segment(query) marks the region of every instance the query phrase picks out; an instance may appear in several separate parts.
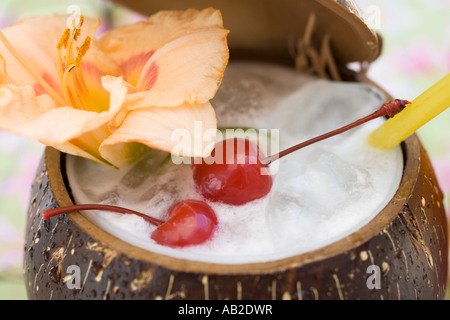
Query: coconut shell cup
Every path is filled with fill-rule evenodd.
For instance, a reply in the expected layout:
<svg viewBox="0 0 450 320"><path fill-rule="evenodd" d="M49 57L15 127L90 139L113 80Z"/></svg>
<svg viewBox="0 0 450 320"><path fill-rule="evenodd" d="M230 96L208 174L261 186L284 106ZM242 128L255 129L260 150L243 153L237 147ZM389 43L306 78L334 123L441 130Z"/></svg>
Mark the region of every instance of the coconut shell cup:
<svg viewBox="0 0 450 320"><path fill-rule="evenodd" d="M376 217L362 228L342 239L319 249L275 261L244 264L215 264L175 258L151 252L123 242L94 225L78 212L58 216L44 221L41 213L47 209L74 204L65 173L65 154L48 146L39 167L32 188L27 220L24 261L27 292L30 299L249 299L304 299L442 299L445 295L447 278L448 242L447 222L442 202L443 195L439 188L428 156L416 135L412 135L402 143L404 158L404 173L399 187L394 197ZM332 29L337 32L340 23L347 28L363 27L353 35L358 36L365 49L348 48L337 52L337 66L342 80L367 81L363 76L350 72L343 63L356 57L369 62L377 57L380 49L380 38L366 27L355 14L356 10L349 1L305 1L300 6L317 13L319 23L336 16L338 25ZM267 50L251 44L242 47L239 34L236 40L230 42L230 58L242 57L289 63L288 55L277 50ZM235 21L246 15L251 8L251 0L247 9L234 0L218 2L217 8L222 10L226 21L228 13L240 6ZM174 2L166 9L207 6L205 1ZM138 10L147 14L165 8L159 1L153 1ZM257 43L270 44L262 31ZM143 2L131 2L127 5L135 8ZM79 283L74 282L74 273L78 275ZM269 5L270 1L262 1L261 6ZM237 33L244 32L237 23ZM280 34L287 37L286 32L280 29ZM290 5L281 0L282 5ZM234 32L232 24L229 29Z"/></svg>

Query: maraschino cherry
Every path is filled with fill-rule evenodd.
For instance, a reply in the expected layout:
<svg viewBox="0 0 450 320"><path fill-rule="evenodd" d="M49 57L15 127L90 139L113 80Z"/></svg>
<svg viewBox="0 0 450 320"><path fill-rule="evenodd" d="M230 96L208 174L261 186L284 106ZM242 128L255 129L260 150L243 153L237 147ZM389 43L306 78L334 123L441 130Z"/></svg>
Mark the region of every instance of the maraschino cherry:
<svg viewBox="0 0 450 320"><path fill-rule="evenodd" d="M200 244L211 238L218 224L218 221L215 213L211 207L203 201L193 200L185 200L176 204L170 208L167 221L162 221L146 215L139 212L120 207L107 205L95 204L85 204L62 207L46 210L42 213L45 221L57 215L74 211L91 210L97 210L110 211L125 214L133 214L141 217L146 221L158 227L152 232L151 237L156 243L167 246L174 247L183 247Z"/></svg>
<svg viewBox="0 0 450 320"><path fill-rule="evenodd" d="M234 138L221 141L216 144L209 158L202 159L201 164L192 164L194 182L195 182L201 194L207 199L216 202L220 202L233 205L240 205L263 197L268 194L272 186L272 177L270 174L269 168L261 163L261 159L265 157L256 144L247 140Z"/></svg>
<svg viewBox="0 0 450 320"><path fill-rule="evenodd" d="M384 116L393 117L407 106L410 102L406 100L396 99L382 105L381 108L369 115L350 124L301 143L273 155L265 157L256 145L249 141L237 138L225 140L216 144L210 157L205 159L199 164L193 164L193 177L198 189L205 198L212 201L235 205L241 205L263 197L269 193L272 186L272 178L269 172L269 167L270 163L295 151L320 141L344 132L376 118ZM227 149L231 149L231 152L226 152ZM241 147L245 144L245 148Z"/></svg>
<svg viewBox="0 0 450 320"><path fill-rule="evenodd" d="M169 211L169 216L167 221L162 224L151 234L151 238L160 244L172 247L184 247L190 245L200 244L208 240L212 235L218 224L217 218L212 208L204 202L193 200L185 200L174 205Z"/></svg>

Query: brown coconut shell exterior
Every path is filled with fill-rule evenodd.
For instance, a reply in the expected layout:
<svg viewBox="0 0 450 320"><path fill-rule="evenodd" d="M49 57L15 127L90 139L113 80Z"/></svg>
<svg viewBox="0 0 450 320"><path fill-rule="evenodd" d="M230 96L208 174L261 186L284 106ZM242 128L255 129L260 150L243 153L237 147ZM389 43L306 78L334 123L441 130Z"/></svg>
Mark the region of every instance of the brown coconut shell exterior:
<svg viewBox="0 0 450 320"><path fill-rule="evenodd" d="M78 213L63 215L44 221L42 217L42 210L72 204L64 176L64 155L52 148L47 148L32 188L32 196L28 214L24 262L27 290L29 299L241 299L245 300L274 299L444 299L447 277L447 226L442 200L442 195L428 157L417 137L413 135L404 142L405 170L401 184L393 200L367 225L343 239L325 247L300 255L272 262L237 265L224 265L182 260L164 256L131 246L99 229ZM68 289L71 273L66 270L71 265L79 266L81 271L81 287L77 289ZM367 270L370 265L378 266L380 271L380 288L368 289L367 282L374 273Z"/></svg>
<svg viewBox="0 0 450 320"><path fill-rule="evenodd" d="M429 159L417 137L413 135L402 144L405 162L404 174L399 189L390 203L368 224L352 234L323 248L277 261L237 265L222 265L177 259L153 253L130 245L112 236L94 225L77 212L60 216L44 221L42 217L43 210L59 206L71 205L72 201L64 172L64 155L52 148L47 148L33 184L26 228L24 267L28 298L34 299L267 299L440 299L444 297L447 278L447 224L442 201L443 195L439 188ZM261 56L270 61L293 61L284 44L292 32L289 28L283 29L281 23L294 23L300 37L305 27L297 22L306 20L298 18L303 12L318 11L318 28L332 32L332 49L341 67L342 78L355 80L355 74L347 74L344 63L350 61L374 61L381 51L381 38L366 27L352 1L346 0L297 1L298 9L287 22L283 13L275 24L280 27L276 36L272 34L274 22L267 24L267 20L259 20L260 26L255 34L250 34L252 41L259 41L257 45L245 46L248 28L244 25L239 29L240 19L233 6L241 6L238 13L246 17L262 5L262 1L244 2L236 0L215 1L215 8L223 10L226 23L234 18L238 20L237 25L228 26L237 37L230 36L231 56L255 59ZM205 7L206 0L148 1L116 0L146 14L163 9L182 9L186 7ZM79 266L82 286L78 289L68 289L71 274L67 268L72 265ZM367 270L372 264L380 269L380 289L368 289L367 282L374 273ZM276 3L291 7L292 1L284 0ZM264 0L263 6L274 6L274 1ZM264 14L279 11L273 10L256 10ZM330 19L336 19L330 31ZM275 39L285 39L281 42L270 43ZM333 47L341 41L343 45Z"/></svg>

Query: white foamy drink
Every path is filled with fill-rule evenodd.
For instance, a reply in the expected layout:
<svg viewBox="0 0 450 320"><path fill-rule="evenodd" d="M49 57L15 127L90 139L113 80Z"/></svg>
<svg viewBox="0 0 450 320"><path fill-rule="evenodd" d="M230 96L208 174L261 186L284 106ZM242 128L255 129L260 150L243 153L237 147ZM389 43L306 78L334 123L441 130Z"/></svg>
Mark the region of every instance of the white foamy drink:
<svg viewBox="0 0 450 320"><path fill-rule="evenodd" d="M81 158L68 156L66 161L68 181L76 204L96 203L120 206L141 212L162 220L166 219L168 209L175 203L183 200L194 199L205 201L214 209L218 219L218 227L212 238L203 244L176 249L156 244L149 236L156 227L137 216L98 211L82 212L86 217L101 228L126 242L151 251L175 257L199 261L229 264L270 261L295 255L323 247L352 233L368 223L389 203L398 188L403 170L403 160L400 146L388 151L372 148L367 142L367 135L382 123L384 119L376 119L355 129L299 150L278 160L274 170L272 190L265 197L240 206L228 205L203 199L195 186L190 164L173 164L168 153L151 149L148 154L129 167L118 169L103 167ZM291 69L276 65L245 62L232 62L228 66L218 93L212 101L220 128L247 128L262 129L269 134L268 145L263 151L274 153L274 147L282 150L313 137L338 128L377 110L383 104L383 96L378 90L367 84L328 81L300 74Z"/></svg>

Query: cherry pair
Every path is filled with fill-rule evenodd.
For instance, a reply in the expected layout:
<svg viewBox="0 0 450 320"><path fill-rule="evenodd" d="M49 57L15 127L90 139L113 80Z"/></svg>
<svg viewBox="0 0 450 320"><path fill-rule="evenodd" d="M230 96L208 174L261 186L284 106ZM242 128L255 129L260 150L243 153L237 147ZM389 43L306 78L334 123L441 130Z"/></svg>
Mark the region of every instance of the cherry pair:
<svg viewBox="0 0 450 320"><path fill-rule="evenodd" d="M260 154L257 146L247 140L237 139L232 139L217 143L209 159L204 159L201 164L192 165L194 180L202 194L209 200L216 202L222 202L235 205L239 205L264 196L269 192L272 184L272 179L270 175L261 175L259 170L266 170L259 161ZM217 217L213 209L205 202L197 200L184 200L173 205L169 210L168 219L164 222L141 213L120 207L105 205L93 204L77 205L47 210L42 213L45 220L62 213L83 210L97 210L112 211L124 214L135 214L157 227L150 236L156 243L171 247L183 247L202 243L211 238L218 225ZM233 150L241 150L241 146L245 146L245 150L237 152L225 152L233 147ZM216 164L207 164L211 157L215 157Z"/></svg>

